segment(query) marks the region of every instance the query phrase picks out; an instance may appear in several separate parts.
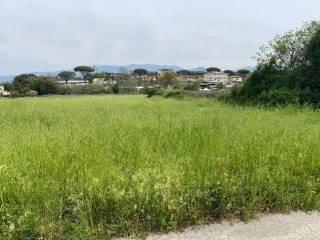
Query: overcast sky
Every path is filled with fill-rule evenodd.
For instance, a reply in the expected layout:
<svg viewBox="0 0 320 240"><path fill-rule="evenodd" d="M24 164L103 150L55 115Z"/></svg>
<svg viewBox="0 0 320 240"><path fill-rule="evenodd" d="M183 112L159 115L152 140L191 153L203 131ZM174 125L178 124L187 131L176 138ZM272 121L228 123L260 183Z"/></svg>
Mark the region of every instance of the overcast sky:
<svg viewBox="0 0 320 240"><path fill-rule="evenodd" d="M78 64L109 64L124 65L133 63L177 64L183 67L214 66L232 69L254 64L252 57L260 46L274 36L301 25L305 21L319 19L320 0L163 0L1 0L0 29L0 74L13 74L25 72L69 69Z"/></svg>

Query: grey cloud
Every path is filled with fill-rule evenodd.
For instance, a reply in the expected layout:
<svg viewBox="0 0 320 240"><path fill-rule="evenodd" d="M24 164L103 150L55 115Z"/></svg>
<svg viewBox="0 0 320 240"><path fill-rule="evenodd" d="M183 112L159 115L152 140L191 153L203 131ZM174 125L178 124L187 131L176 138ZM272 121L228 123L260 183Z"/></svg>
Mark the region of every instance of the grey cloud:
<svg viewBox="0 0 320 240"><path fill-rule="evenodd" d="M251 59L258 47L276 35L301 25L303 21L317 19L320 2L316 0L243 0L239 1L231 0L122 0L93 0L89 1L81 0L2 0L0 19L0 74L4 74L61 69L67 69L78 64L117 64L144 63L175 64L187 67L216 65L225 68L235 68L255 63Z"/></svg>

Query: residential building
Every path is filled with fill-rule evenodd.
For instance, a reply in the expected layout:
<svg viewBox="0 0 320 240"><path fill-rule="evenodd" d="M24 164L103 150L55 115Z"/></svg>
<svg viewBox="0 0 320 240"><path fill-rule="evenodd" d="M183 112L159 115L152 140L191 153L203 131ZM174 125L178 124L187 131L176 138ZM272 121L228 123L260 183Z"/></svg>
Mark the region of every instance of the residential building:
<svg viewBox="0 0 320 240"><path fill-rule="evenodd" d="M229 80L229 75L227 73L221 72L208 72L204 74L204 77L203 81L207 83L217 84L219 83L226 84Z"/></svg>
<svg viewBox="0 0 320 240"><path fill-rule="evenodd" d="M176 77L177 81L182 82L197 82L197 81L199 82L203 80L203 76L202 75L198 75L182 74L184 75L179 75Z"/></svg>
<svg viewBox="0 0 320 240"><path fill-rule="evenodd" d="M235 76L229 76L229 81L233 83L241 83L243 80L243 76L237 75L233 75Z"/></svg>
<svg viewBox="0 0 320 240"><path fill-rule="evenodd" d="M69 80L68 83L68 85L85 85L85 81L83 80ZM65 80L60 80L59 79L58 84L65 85L66 85L66 84Z"/></svg>

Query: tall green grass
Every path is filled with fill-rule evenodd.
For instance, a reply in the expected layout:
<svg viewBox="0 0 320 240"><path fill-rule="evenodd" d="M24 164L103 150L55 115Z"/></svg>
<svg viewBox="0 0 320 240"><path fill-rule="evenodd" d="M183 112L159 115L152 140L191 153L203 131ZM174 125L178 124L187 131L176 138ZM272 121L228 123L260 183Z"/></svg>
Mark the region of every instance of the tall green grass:
<svg viewBox="0 0 320 240"><path fill-rule="evenodd" d="M0 100L0 239L100 239L146 231L169 231L183 226L234 217L248 219L258 212L320 209L320 113L311 110L290 108L265 110L247 107L234 107L207 99L179 100L156 98L150 99L140 96L83 96L79 97L59 97Z"/></svg>

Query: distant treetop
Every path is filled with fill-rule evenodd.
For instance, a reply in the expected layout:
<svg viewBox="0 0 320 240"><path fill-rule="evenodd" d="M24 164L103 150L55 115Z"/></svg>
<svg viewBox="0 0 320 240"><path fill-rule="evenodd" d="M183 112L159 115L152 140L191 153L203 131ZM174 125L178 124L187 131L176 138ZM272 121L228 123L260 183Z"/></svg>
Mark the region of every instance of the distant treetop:
<svg viewBox="0 0 320 240"><path fill-rule="evenodd" d="M136 69L132 72L135 74L140 75L145 75L149 72L147 70L143 69Z"/></svg>
<svg viewBox="0 0 320 240"><path fill-rule="evenodd" d="M221 72L221 69L216 67L209 67L208 69L207 67L207 72Z"/></svg>
<svg viewBox="0 0 320 240"><path fill-rule="evenodd" d="M235 72L231 70L225 70L224 73L226 73L230 75L230 76L235 75Z"/></svg>
<svg viewBox="0 0 320 240"><path fill-rule="evenodd" d="M190 75L194 73L188 70L181 70L176 72L178 75Z"/></svg>
<svg viewBox="0 0 320 240"><path fill-rule="evenodd" d="M93 67L89 66L78 66L74 68L74 71L77 72L93 72L95 71Z"/></svg>
<svg viewBox="0 0 320 240"><path fill-rule="evenodd" d="M241 75L246 75L250 73L250 70L245 69L241 69L236 72Z"/></svg>
<svg viewBox="0 0 320 240"><path fill-rule="evenodd" d="M80 73L85 81L86 84L87 80L88 79L89 79L90 74L96 70L92 67L88 66L78 66L74 68L75 73L76 72L80 72Z"/></svg>

